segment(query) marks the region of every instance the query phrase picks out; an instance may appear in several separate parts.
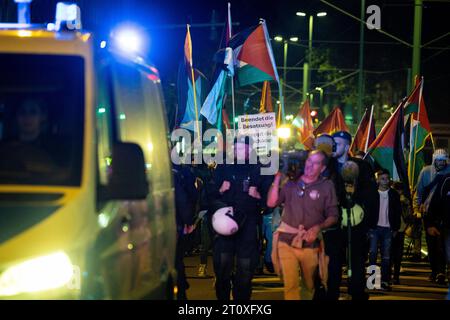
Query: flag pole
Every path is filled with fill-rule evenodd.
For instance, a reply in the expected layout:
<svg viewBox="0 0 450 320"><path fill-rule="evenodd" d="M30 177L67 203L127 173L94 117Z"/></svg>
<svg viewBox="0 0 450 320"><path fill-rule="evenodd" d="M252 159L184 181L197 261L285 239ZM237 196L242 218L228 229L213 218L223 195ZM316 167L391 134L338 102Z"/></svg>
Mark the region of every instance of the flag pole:
<svg viewBox="0 0 450 320"><path fill-rule="evenodd" d="M198 113L198 109L196 95L196 89L195 80L192 57L192 43L190 33L190 26L191 25L187 24L187 29L190 45L190 53L189 51L190 56L189 59L191 72L193 91L193 96L194 102L195 114L196 118L195 121L197 128L197 138L201 137L200 136L199 122Z"/></svg>
<svg viewBox="0 0 450 320"><path fill-rule="evenodd" d="M260 103L259 113L265 113L266 111L265 104L266 106L266 95L267 85L267 81L265 81L263 82L262 93Z"/></svg>
<svg viewBox="0 0 450 320"><path fill-rule="evenodd" d="M374 106L372 103L371 110L369 120L368 130L367 134L367 138L365 144L364 152L367 153L368 143L370 135L370 131L372 123L373 114L373 110Z"/></svg>
<svg viewBox="0 0 450 320"><path fill-rule="evenodd" d="M231 77L231 82L232 102L233 122L233 130L235 130L235 98L234 79L234 73ZM228 39L231 39L232 35L232 29L231 31L232 26L231 21L231 4L232 3L228 2ZM225 44L228 46L229 44L230 43ZM234 57L233 59L233 64L234 62Z"/></svg>
<svg viewBox="0 0 450 320"><path fill-rule="evenodd" d="M352 144L351 142L350 149L348 149L352 152L354 144L355 144L356 139L356 134L358 133L362 123L365 117L367 112L367 108L366 108L364 113L362 117L360 122L359 123L355 133L355 138L353 139L352 140Z"/></svg>
<svg viewBox="0 0 450 320"><path fill-rule="evenodd" d="M410 184L410 189L412 190L414 186L411 185L412 182L414 181L415 171L416 153L417 155L416 148L417 141L418 135L418 126L420 122L420 112L422 97L423 82L423 78L422 76L421 80L419 96L419 100L417 114L417 123L414 141L413 157L412 166L412 175L411 179ZM411 126L411 130L413 129L414 125L412 122ZM412 119L414 122L414 117Z"/></svg>

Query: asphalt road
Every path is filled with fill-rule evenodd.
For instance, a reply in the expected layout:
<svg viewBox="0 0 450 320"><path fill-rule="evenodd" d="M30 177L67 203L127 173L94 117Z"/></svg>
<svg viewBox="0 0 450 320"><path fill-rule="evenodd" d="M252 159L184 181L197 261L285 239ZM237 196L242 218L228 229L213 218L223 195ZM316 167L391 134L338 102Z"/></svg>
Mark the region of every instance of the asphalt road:
<svg viewBox="0 0 450 320"><path fill-rule="evenodd" d="M430 270L427 262L404 262L401 273L399 285L392 285L392 291L369 290L370 300L444 300L448 290L448 286L440 286L428 280ZM190 287L187 293L188 299L193 300L215 300L214 283L214 275L211 258L209 257L207 273L208 277L202 278L197 275L199 260L199 256L185 257L186 270ZM274 274L270 274L264 269L264 274L255 276L253 282L253 289L252 300L283 300L283 285L279 278ZM345 279L341 288L341 299L348 299Z"/></svg>

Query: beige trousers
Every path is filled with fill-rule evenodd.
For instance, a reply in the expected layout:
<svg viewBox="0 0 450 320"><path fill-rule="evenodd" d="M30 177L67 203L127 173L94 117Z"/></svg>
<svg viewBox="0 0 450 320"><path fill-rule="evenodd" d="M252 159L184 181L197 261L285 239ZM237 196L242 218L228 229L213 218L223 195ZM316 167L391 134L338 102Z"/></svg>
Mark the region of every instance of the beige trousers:
<svg viewBox="0 0 450 320"><path fill-rule="evenodd" d="M314 278L318 269L319 260L318 257L318 248L304 248L300 249L292 247L285 242L279 241L278 244L278 251L284 283L284 294L285 300L311 300L314 293ZM300 283L301 279L304 285L302 296L300 293Z"/></svg>

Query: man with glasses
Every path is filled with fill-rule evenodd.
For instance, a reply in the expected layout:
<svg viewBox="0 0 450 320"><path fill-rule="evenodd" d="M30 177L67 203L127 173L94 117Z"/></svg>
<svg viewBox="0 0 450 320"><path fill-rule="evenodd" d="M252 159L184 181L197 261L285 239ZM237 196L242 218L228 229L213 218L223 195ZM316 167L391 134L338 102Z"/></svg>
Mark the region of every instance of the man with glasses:
<svg viewBox="0 0 450 320"><path fill-rule="evenodd" d="M306 161L304 172L298 179L287 182L280 191L281 172L277 173L272 186L269 191L267 203L269 207L284 205L281 223L274 235L272 257L276 272L282 276L284 284L284 296L286 300L301 300L299 281L301 273L306 290L304 299L311 299L314 293L314 283L320 259L324 262L321 246L321 231L332 226L337 222L338 216L337 199L333 183L328 179L321 177L321 173L326 169L328 158L323 151L317 150L310 153ZM321 270L327 269L324 265ZM299 275L299 266L301 271Z"/></svg>

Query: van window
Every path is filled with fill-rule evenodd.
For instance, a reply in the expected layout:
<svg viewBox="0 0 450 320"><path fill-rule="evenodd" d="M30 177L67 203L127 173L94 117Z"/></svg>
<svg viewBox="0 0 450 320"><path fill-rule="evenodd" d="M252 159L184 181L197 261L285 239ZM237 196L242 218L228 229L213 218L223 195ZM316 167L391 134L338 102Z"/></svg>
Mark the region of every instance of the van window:
<svg viewBox="0 0 450 320"><path fill-rule="evenodd" d="M84 61L82 57L76 56L68 56L21 54L0 54L0 184L67 186L79 186L81 182L83 150L84 111Z"/></svg>
<svg viewBox="0 0 450 320"><path fill-rule="evenodd" d="M100 185L106 186L108 182L109 172L112 159L112 147L115 140L113 132L113 116L114 112L110 94L111 88L111 69L109 65L104 65L97 71L97 92L96 111L97 145L97 157L98 165L97 163L98 181Z"/></svg>
<svg viewBox="0 0 450 320"><path fill-rule="evenodd" d="M120 140L139 144L143 150L145 156L146 164L152 185L155 189L160 190L171 188L171 180L170 175L171 169L168 145L168 136L164 105L162 95L160 84L160 80L156 77L136 68L123 64L117 63L114 67L114 77L115 99L117 114L118 128Z"/></svg>

